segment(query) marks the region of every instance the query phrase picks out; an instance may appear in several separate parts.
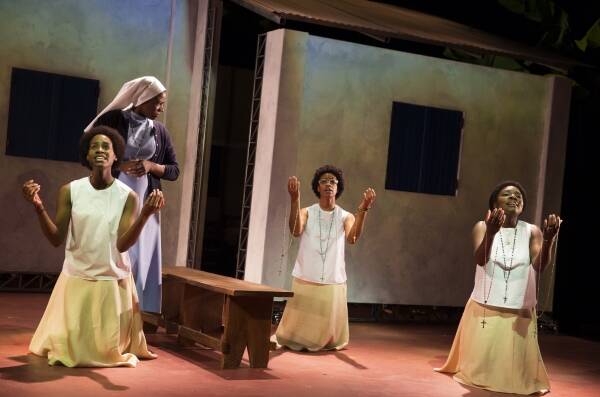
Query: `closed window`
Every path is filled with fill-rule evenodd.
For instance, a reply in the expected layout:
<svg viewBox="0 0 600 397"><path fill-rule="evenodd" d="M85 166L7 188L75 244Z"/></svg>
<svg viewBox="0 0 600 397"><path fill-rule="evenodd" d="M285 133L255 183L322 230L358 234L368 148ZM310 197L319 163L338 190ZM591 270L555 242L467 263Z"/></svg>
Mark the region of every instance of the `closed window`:
<svg viewBox="0 0 600 397"><path fill-rule="evenodd" d="M463 113L459 111L398 102L394 102L393 106L389 140L388 158L385 189L443 195L456 195L463 120Z"/></svg>
<svg viewBox="0 0 600 397"><path fill-rule="evenodd" d="M96 116L100 81L16 68L12 68L6 151L7 155L67 161L78 161L78 143L85 127Z"/></svg>

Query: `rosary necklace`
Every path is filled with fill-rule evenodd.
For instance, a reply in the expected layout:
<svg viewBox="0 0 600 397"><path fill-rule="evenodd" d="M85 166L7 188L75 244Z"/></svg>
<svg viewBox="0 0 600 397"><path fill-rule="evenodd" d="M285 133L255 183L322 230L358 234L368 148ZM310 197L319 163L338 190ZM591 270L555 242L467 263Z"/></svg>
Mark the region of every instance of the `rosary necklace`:
<svg viewBox="0 0 600 397"><path fill-rule="evenodd" d="M278 275L279 277L282 274L283 262L286 256L289 252L293 243L293 231L295 230L299 213L302 210L299 208L294 217L294 222L292 232L288 231L289 227L286 216L284 216L283 221L283 237L281 247L281 254ZM289 234L289 238L288 243L286 249L286 229ZM290 209L290 216L292 216Z"/></svg>
<svg viewBox="0 0 600 397"><path fill-rule="evenodd" d="M324 251L323 248L322 223L321 220L321 212L323 212L319 206L318 211L319 217L318 215L319 231L319 252L322 262L322 266L321 281L324 281L324 274L326 257L330 242L331 231L333 227L334 220L336 211L335 207L331 215L331 219L327 236L327 241Z"/></svg>
<svg viewBox="0 0 600 397"><path fill-rule="evenodd" d="M536 319L539 319L544 313L543 309L538 315L538 309L540 302L539 298L540 292L541 268L537 272L536 295ZM554 238L554 246L552 250L552 255L553 261L550 265L551 269L550 280L553 280L554 273L556 262L556 258L558 242L558 232ZM551 288L547 288L546 295L544 302L546 305L548 302ZM551 244L552 242L550 239L549 243Z"/></svg>
<svg viewBox="0 0 600 397"><path fill-rule="evenodd" d="M486 320L485 322L486 310L486 306L490 295L494 277L495 271L495 266L492 266L492 274L489 286L487 292L487 297L486 294L486 277L484 273L483 282L484 302L483 314L483 318L481 322L482 328L485 328ZM487 266L487 261L485 257L487 254L487 229L484 235L484 261L485 259L484 268L484 272L486 274Z"/></svg>
<svg viewBox="0 0 600 397"><path fill-rule="evenodd" d="M512 243L512 251L510 259L510 265L507 270L504 268L506 265L506 259L501 229L499 230L500 238L500 244L502 248L503 259L503 276L505 283L505 292L503 300L504 300L505 304L507 300L508 282L513 266L513 262L517 235L517 227L515 227L513 240ZM498 246L495 248L494 259L492 262L492 273L489 288L488 286L486 295L486 276L484 275L483 285L484 293L484 305L488 302L492 287L494 278L497 257L498 255ZM482 328L485 328L486 320L485 322L486 308L484 306L483 313L483 318L481 322ZM487 242L486 235L484 235L484 253L487 253ZM484 273L487 269L487 260L484 266Z"/></svg>
<svg viewBox="0 0 600 397"><path fill-rule="evenodd" d="M506 258L503 239L502 229L499 230L500 240L500 244L502 248L503 262L503 266L502 268L503 272L503 276L505 283L504 303L508 302L507 301L508 280L510 276L511 272L513 268L513 262L516 244L517 232L517 226L515 226L514 231L514 235L512 245L512 250L510 260L510 265L506 270ZM498 247L496 247L494 262L496 261Z"/></svg>

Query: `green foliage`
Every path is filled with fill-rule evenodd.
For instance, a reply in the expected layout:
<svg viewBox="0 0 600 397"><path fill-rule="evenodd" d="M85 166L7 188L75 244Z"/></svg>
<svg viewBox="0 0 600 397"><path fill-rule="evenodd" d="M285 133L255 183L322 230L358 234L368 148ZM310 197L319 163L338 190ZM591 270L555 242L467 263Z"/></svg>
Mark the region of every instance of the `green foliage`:
<svg viewBox="0 0 600 397"><path fill-rule="evenodd" d="M600 47L600 19L598 19L587 32L585 36L582 39L574 41L580 50L585 52L588 48L593 49Z"/></svg>
<svg viewBox="0 0 600 397"><path fill-rule="evenodd" d="M572 54L579 51L584 52L600 48L600 18L588 29L585 36L576 41L571 31L568 13L552 0L497 0L499 4L511 12L536 23L539 27L540 35L537 41L537 46L541 48L553 49L558 52L565 54ZM524 72L531 72L533 62L522 61L506 56L488 54L484 55L457 49L446 48L443 55L450 59L486 66ZM554 71L564 75L569 73L565 70L561 70L551 67Z"/></svg>
<svg viewBox="0 0 600 397"><path fill-rule="evenodd" d="M538 43L539 47L554 48L560 49L573 46L573 41L570 37L570 27L568 13L551 0L498 0L498 3L510 11L523 17L538 23L542 27L543 33Z"/></svg>

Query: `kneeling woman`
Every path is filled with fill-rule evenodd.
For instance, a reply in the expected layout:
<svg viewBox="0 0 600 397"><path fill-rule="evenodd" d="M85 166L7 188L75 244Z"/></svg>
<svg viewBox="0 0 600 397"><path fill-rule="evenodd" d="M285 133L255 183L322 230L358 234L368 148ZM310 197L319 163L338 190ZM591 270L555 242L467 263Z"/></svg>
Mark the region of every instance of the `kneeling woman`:
<svg viewBox="0 0 600 397"><path fill-rule="evenodd" d="M127 250L135 242L148 218L164 206L163 194L157 189L150 194L137 218L138 197L130 188L112 176L112 171L123 157L125 143L117 131L100 125L84 134L80 141L80 162L91 170L90 175L63 185L59 191L56 217L54 221L50 218L39 195L40 186L31 179L23 185L24 198L33 204L44 235L55 246L61 245L66 239L65 258L62 269L43 316L29 346L30 351L37 355L47 357L50 365L60 363L69 367L91 367L136 366L139 358L156 358L147 348L138 301Z"/></svg>
<svg viewBox="0 0 600 397"><path fill-rule="evenodd" d="M366 189L355 216L344 210L335 203L344 190L344 180L342 170L330 165L326 165L316 170L312 182L312 188L319 202L303 209L300 205L300 183L294 175L288 179L288 190L291 201L289 227L292 234L297 237L301 236L299 251L294 268L292 286L294 297L287 302L282 319L278 327L274 340L277 344L295 350L317 351L322 350L340 350L349 343L349 333L345 262L345 242L354 245L362 233L367 211L371 208L375 200L375 191L370 188Z"/></svg>
<svg viewBox="0 0 600 397"><path fill-rule="evenodd" d="M499 392L522 394L543 393L549 390L548 376L539 349L536 328L536 286L540 274L551 260L551 254L561 222L559 217L551 214L544 222L543 232L538 227L518 219L526 203L526 192L518 182L507 181L498 185L489 197L489 209L484 220L477 223L473 229L474 257L476 265L475 285L471 297L467 303L448 358L443 367L435 370L454 374L455 381L471 386Z"/></svg>

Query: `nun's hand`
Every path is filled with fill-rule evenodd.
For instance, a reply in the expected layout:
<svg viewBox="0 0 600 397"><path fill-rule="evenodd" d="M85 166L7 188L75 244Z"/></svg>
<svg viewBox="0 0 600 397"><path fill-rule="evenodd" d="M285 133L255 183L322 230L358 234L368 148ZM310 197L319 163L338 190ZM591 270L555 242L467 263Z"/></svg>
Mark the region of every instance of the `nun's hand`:
<svg viewBox="0 0 600 397"><path fill-rule="evenodd" d="M138 177L141 177L147 174L151 171L154 164L154 163L148 160L136 160L131 173L131 174Z"/></svg>
<svg viewBox="0 0 600 397"><path fill-rule="evenodd" d="M119 168L121 172L123 172L128 175L134 175L134 171L137 163L137 160L128 160L130 161L125 161L120 164Z"/></svg>

